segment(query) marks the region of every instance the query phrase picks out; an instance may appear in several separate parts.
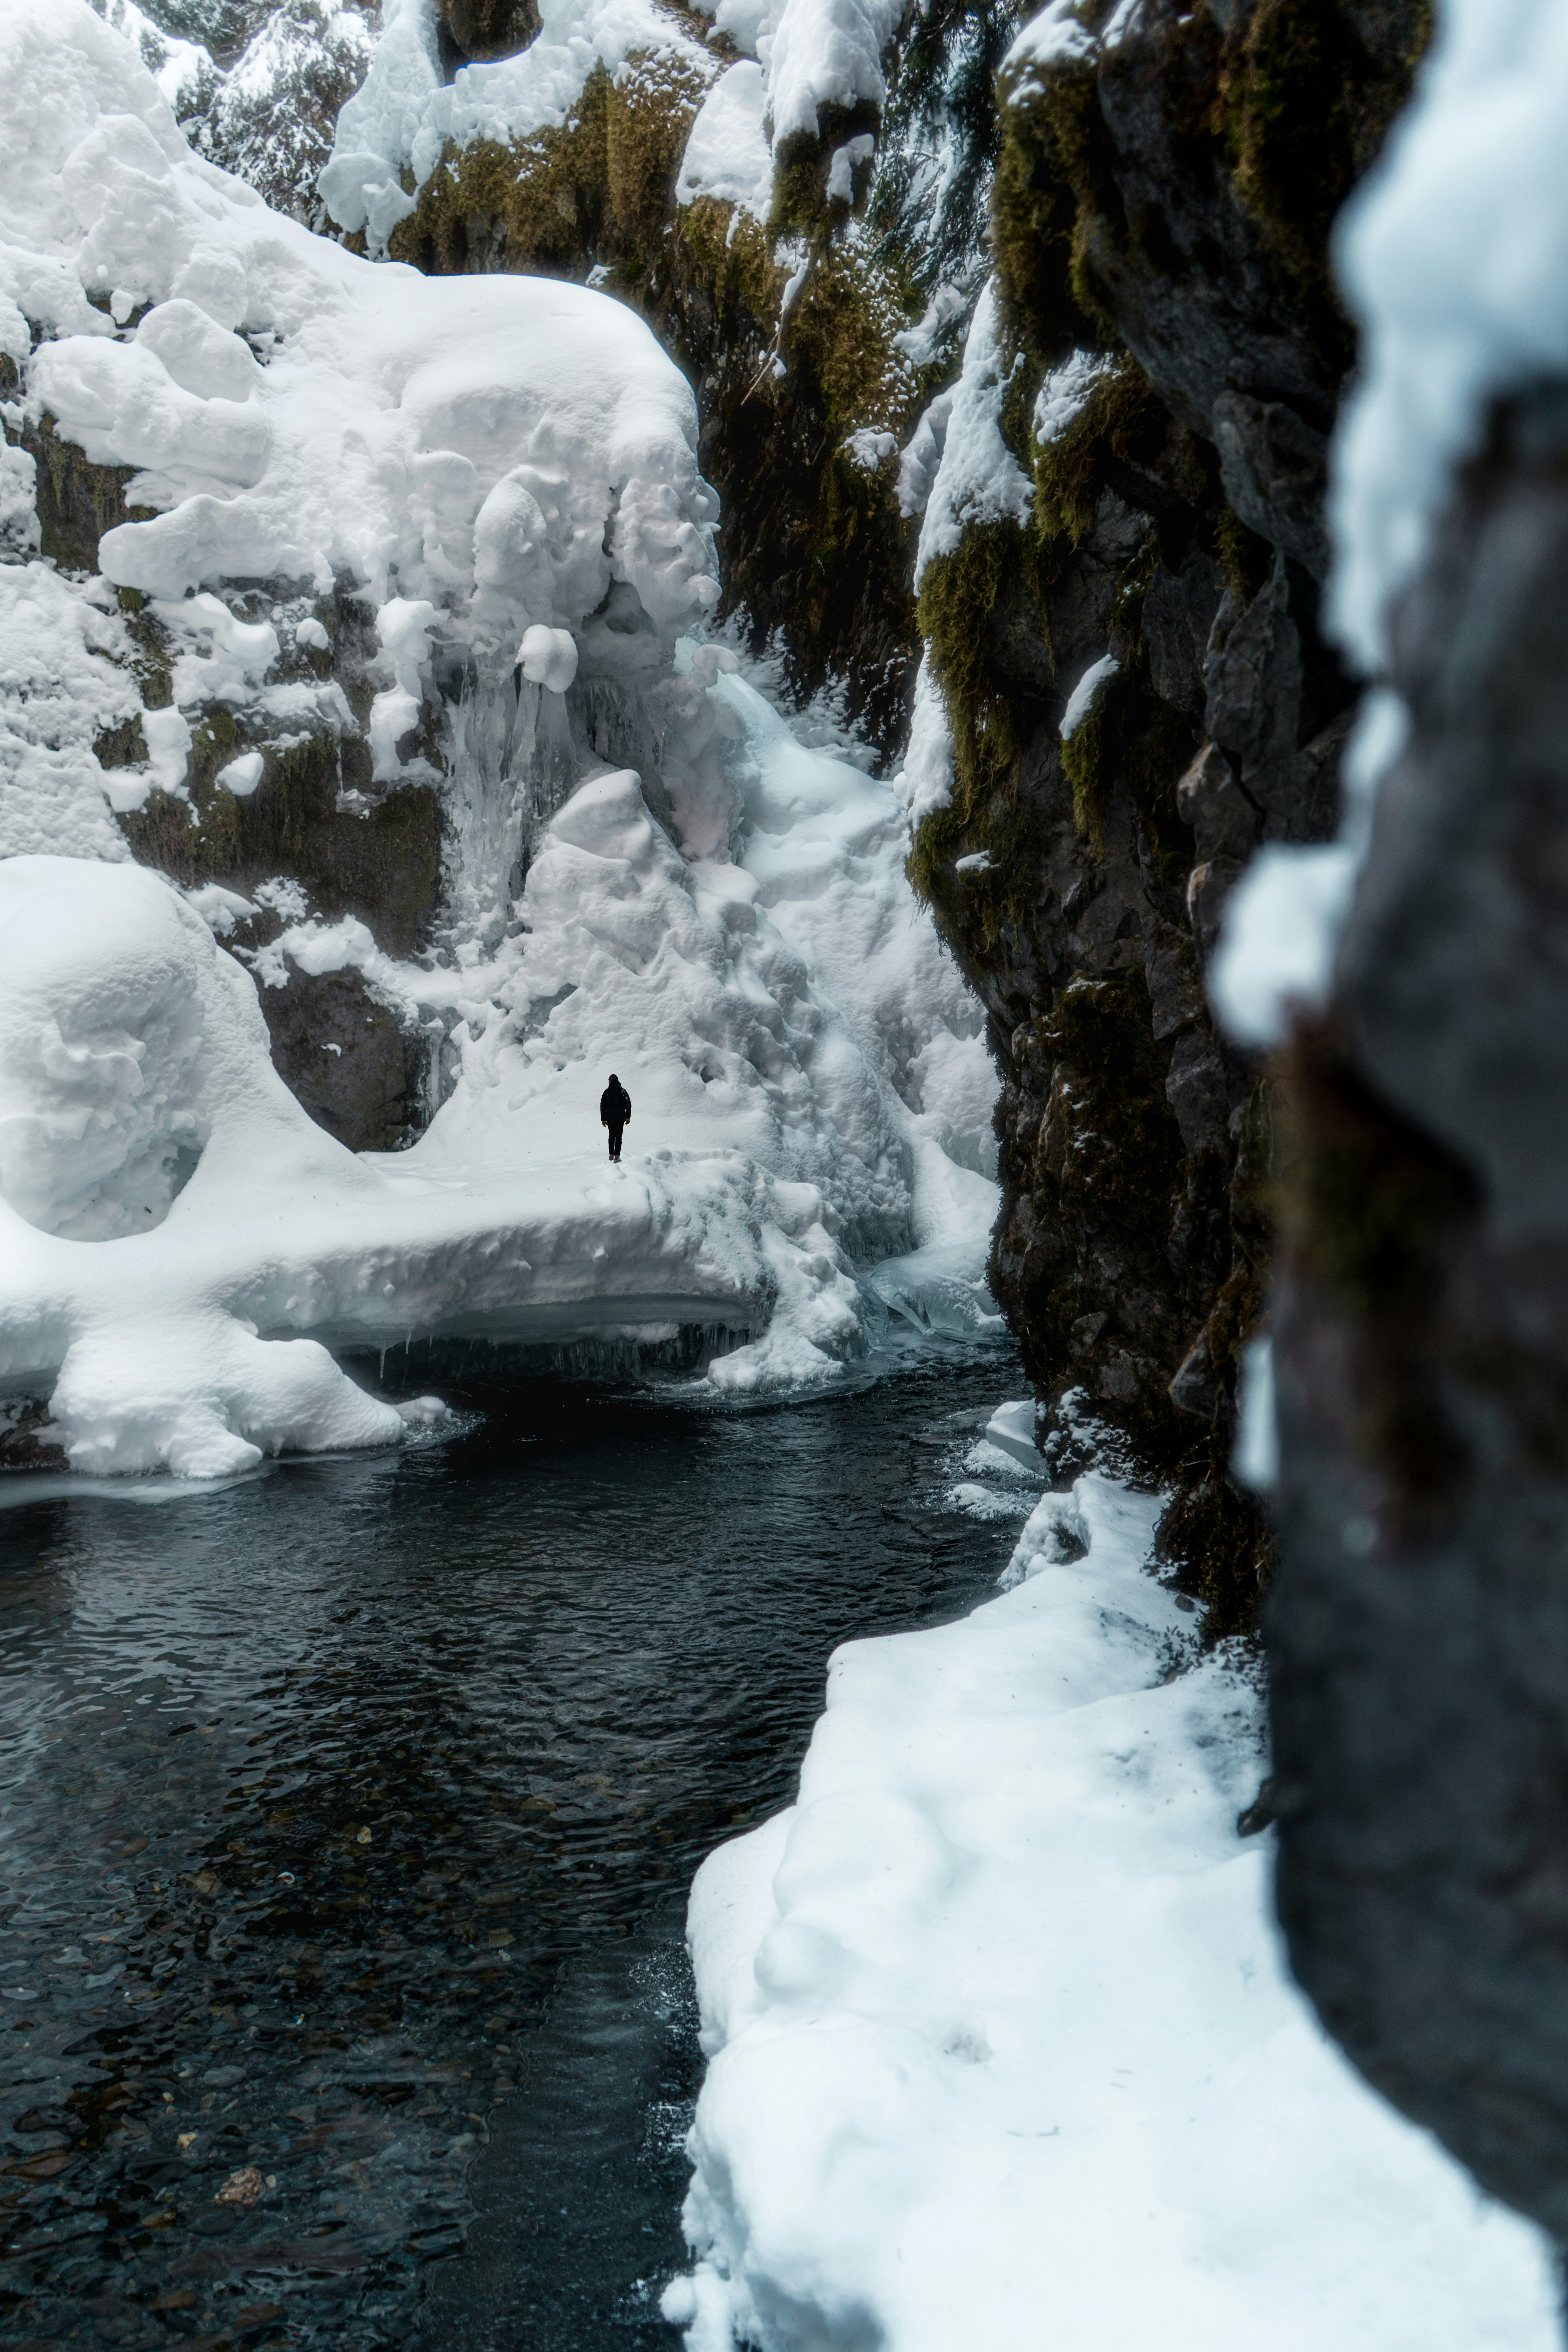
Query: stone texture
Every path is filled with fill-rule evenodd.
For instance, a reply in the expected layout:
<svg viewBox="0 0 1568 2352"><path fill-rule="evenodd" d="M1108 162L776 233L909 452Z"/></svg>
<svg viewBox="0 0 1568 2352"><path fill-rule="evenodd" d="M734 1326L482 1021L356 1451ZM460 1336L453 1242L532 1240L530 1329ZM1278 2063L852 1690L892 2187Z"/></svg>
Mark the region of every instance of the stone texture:
<svg viewBox="0 0 1568 2352"><path fill-rule="evenodd" d="M1568 2240L1568 679L1560 652L1568 618L1568 432L1561 391L1503 415L1396 626L1394 677L1415 717L1410 746L1384 787L1331 1024L1295 1053L1289 1265L1276 1343L1280 1406L1282 1570L1268 1620L1281 1825L1279 1900L1296 1971L1357 2063L1400 2105L1437 2132L1489 2188Z"/></svg>
<svg viewBox="0 0 1568 2352"><path fill-rule="evenodd" d="M991 1275L1050 1421L1064 1392L1085 1391L1145 1467L1175 1484L1165 1555L1208 1602L1211 1633L1249 1627L1272 1551L1261 1517L1227 1475L1239 1350L1263 1307L1277 1140L1271 1085L1215 1034L1201 988L1232 887L1259 843L1324 839L1338 824L1338 767L1356 695L1320 628L1326 446L1353 344L1327 274L1327 230L1341 200L1375 153L1427 30L1423 0L1259 0L1222 7L1146 0L1108 55L1024 75L1005 99L994 236L1004 318L1031 383L1075 345L1131 356L1057 445L1016 453L1037 466L1037 546L974 543L922 598L922 620L957 719L959 784L952 808L923 826L915 861L946 936L987 1006L1005 1080L999 1125L1004 1199ZM1120 671L1065 752L1058 730L1067 693L1108 648ZM958 856L988 849L993 874L956 873Z"/></svg>

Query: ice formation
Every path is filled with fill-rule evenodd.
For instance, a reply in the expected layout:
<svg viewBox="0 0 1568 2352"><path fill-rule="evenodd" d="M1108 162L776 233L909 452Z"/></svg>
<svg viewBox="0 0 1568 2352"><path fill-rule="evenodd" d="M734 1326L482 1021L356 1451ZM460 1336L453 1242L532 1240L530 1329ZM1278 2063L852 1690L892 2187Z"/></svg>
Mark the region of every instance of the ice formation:
<svg viewBox="0 0 1568 2352"><path fill-rule="evenodd" d="M994 1080L976 1008L904 882L902 806L853 761L806 748L700 628L715 595L712 498L698 476L690 389L629 310L583 288L507 276L433 280L321 241L189 151L140 58L79 0L17 0L0 28L1 337L24 376L6 424L53 426L94 463L136 467L131 502L154 512L104 534L98 575L72 577L37 557L29 458L11 449L18 522L0 580L0 842L4 894L0 1142L0 1381L47 1390L73 1463L95 1470L231 1471L269 1448L384 1440L400 1426L317 1342L383 1345L415 1332L467 1331L545 1340L703 1327L731 1336L708 1377L728 1389L833 1378L887 1310L983 1322L979 1266L996 1194L984 1171ZM184 786L195 719L242 705L279 730L347 731L355 722L335 677L276 678L285 649L322 646L308 598L331 590L371 613L378 688L366 729L379 779L417 775L444 793L450 822L442 952L396 962L358 920L321 921L295 883L265 886L286 928L246 969L216 943L251 907L216 885L182 897L129 859L113 812ZM270 1069L256 990L347 966L440 1044L447 1097L416 1149L356 1160L310 1122ZM120 591L135 592L168 645L171 703L143 709ZM613 1066L637 1105L623 1166L604 1166L595 1106ZM101 768L94 738L136 719L147 751L138 766ZM659 753L639 770L584 750L608 730ZM224 767L228 792L266 791L266 760L251 750ZM234 579L277 583L271 619L228 591Z"/></svg>
<svg viewBox="0 0 1568 2352"><path fill-rule="evenodd" d="M1548 2352L1558 2340L1552 2263L1533 2230L1480 2199L1457 2166L1354 2077L1289 1979L1270 1911L1268 1838L1238 1843L1236 1818L1258 1788L1264 1732L1256 1688L1223 1654L1195 1659L1190 1620L1146 1568L1161 1503L1093 1473L1037 1504L998 1598L954 1626L851 1643L837 1652L794 1808L712 1854L695 1881L689 1924L710 2064L689 2142L696 2169L685 2221L700 2262L665 2297L691 2350L893 2344L902 2352L1037 2343L1066 2352L1138 2345L1290 2352Z"/></svg>

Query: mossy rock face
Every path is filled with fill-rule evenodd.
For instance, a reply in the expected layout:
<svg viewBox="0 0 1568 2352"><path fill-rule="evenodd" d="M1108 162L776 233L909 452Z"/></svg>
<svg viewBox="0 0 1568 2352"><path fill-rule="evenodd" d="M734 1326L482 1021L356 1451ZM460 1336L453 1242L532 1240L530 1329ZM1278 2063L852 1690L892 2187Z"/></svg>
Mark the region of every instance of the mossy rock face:
<svg viewBox="0 0 1568 2352"><path fill-rule="evenodd" d="M863 211L870 183L869 155L850 161L850 196L829 193L829 182L837 152L858 140L874 140L880 122L880 109L864 100L853 106L829 104L819 107L817 133L800 131L779 142L774 151L773 204L769 226L777 234L804 231L811 235L845 223L853 213Z"/></svg>
<svg viewBox="0 0 1568 2352"><path fill-rule="evenodd" d="M999 1125L1004 1195L991 1276L1045 1402L1084 1391L1147 1472L1173 1483L1162 1552L1218 1635L1249 1629L1274 1556L1263 1517L1228 1475L1239 1358L1264 1307L1277 1205L1278 1118L1268 1082L1215 1034L1202 984L1226 893L1258 841L1320 838L1336 822L1336 761L1353 696L1319 628L1323 450L1352 350L1326 269L1331 215L1375 152L1429 29L1422 0L1262 0L1230 16L1152 0L1110 54L1005 76L993 231L1006 385L1000 430L1035 490L1030 521L978 523L923 576L920 624L952 720L952 801L918 829L910 872L988 1010L1005 1075ZM1076 352L1096 362L1087 397L1043 443L1032 420L1038 388ZM1109 655L1114 664L1065 742L1059 730L1075 686ZM1084 0L1085 23L1101 25L1111 8ZM984 850L990 866L959 873L958 861Z"/></svg>
<svg viewBox="0 0 1568 2352"><path fill-rule="evenodd" d="M362 811L340 809L341 756L336 740L324 736L282 750L266 745L264 777L251 794L239 798L215 782L216 772L247 747L247 739L227 712L214 711L195 726L186 798L154 791L142 808L119 818L135 856L187 888L211 881L247 898L261 883L283 878L299 884L313 913L328 920L350 914L365 922L386 952L405 957L423 943L437 903L442 854L438 795L426 785L398 786ZM395 1150L417 1132L425 1113L419 1092L427 1047L370 993L356 971L313 976L290 967L284 987L258 983L276 1068L310 1116L353 1150ZM284 927L279 914L266 907L254 919L240 920L229 943L253 952L268 945Z"/></svg>
<svg viewBox="0 0 1568 2352"><path fill-rule="evenodd" d="M264 773L254 793L240 798L215 782L216 772L248 747L231 717L220 709L195 723L187 799L154 790L143 807L119 819L135 856L187 887L213 881L246 896L260 883L281 877L300 882L314 912L329 921L349 914L367 922L388 954L405 957L424 943L437 902L440 879L441 830L438 797L434 788L415 783L395 787L363 811L339 809L342 756L336 739L324 734L284 749L263 743Z"/></svg>
<svg viewBox="0 0 1568 2352"><path fill-rule="evenodd" d="M441 885L442 815L437 789L414 782L382 791L371 786L363 742L325 732L280 747L253 716L218 707L194 718L185 796L154 790L142 807L118 819L135 856L186 888L214 882L249 899L260 885L283 879L299 885L312 914L329 921L353 915L365 923L386 953L408 957L426 942ZM258 983L277 1069L310 1114L352 1150L395 1150L411 1139L426 1115L420 1095L427 1044L372 996L357 971L312 976L291 968L284 987ZM130 615L143 661L142 692L150 707L168 698L166 665L157 695L161 636L150 614ZM228 943L252 953L268 946L284 927L279 913L264 906L253 919L241 919ZM261 751L263 777L251 793L238 797L216 782L218 771L247 750ZM138 727L100 740L98 756L108 765L127 764L143 755ZM355 635L359 608L350 605L347 625L335 614L339 660ZM346 674L355 699L365 701L371 688L350 661Z"/></svg>
<svg viewBox="0 0 1568 2352"><path fill-rule="evenodd" d="M105 531L133 518L124 495L134 468L94 465L76 444L57 434L53 418L46 415L37 427L25 426L19 443L34 458L37 470L37 501L41 534L41 552L65 569L97 571L99 541Z"/></svg>
<svg viewBox="0 0 1568 2352"><path fill-rule="evenodd" d="M660 269L665 233L675 217L675 184L690 125L710 78L685 52L670 49L636 55L616 77L600 65L593 70L569 121L506 147L489 140L450 148L419 194L416 210L393 232L391 254L429 273L447 274L500 268L581 278L595 266L624 268L633 283Z"/></svg>
<svg viewBox="0 0 1568 2352"><path fill-rule="evenodd" d="M361 975L353 970L314 975L293 970L284 988L263 987L259 992L275 1065L309 1116L352 1150L392 1151L400 1148L418 1130L426 1113L421 1090L427 1055L425 1039L404 1032L392 1013L371 995Z"/></svg>

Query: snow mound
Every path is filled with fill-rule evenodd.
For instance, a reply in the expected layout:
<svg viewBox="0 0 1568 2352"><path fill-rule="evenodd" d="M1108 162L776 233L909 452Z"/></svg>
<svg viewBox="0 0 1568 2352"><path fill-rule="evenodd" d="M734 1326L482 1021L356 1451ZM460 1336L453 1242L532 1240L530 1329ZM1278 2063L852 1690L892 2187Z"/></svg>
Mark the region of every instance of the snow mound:
<svg viewBox="0 0 1568 2352"><path fill-rule="evenodd" d="M705 196L733 205L765 222L772 202L773 160L764 123L766 92L763 70L756 62L742 60L726 69L707 94L689 131L677 185L677 202L687 205Z"/></svg>
<svg viewBox="0 0 1568 2352"><path fill-rule="evenodd" d="M198 916L154 876L141 869L47 858L0 862L0 1192L17 1213L46 1233L94 1241L149 1229L166 1216L184 1164L198 1156L210 1127L206 1097L216 1035L232 1044L236 1016L233 992L216 987L214 940Z"/></svg>
<svg viewBox="0 0 1568 2352"><path fill-rule="evenodd" d="M658 627L690 622L717 600L711 529L717 504L696 473L696 410L686 382L626 307L567 284L522 278L436 279L399 266L372 267L268 210L250 190L190 153L155 83L132 50L79 0L15 0L0 30L0 199L20 257L0 251L0 285L17 309L39 319L38 278L47 265L76 278L79 302L52 303L41 322L63 331L31 361L27 403L97 463L141 467L132 500L162 511L106 533L99 560L113 583L168 600L221 578L300 577L321 588L343 574L384 603L393 583L445 609L458 635L487 647L537 624L575 631L621 581ZM79 294L115 290L150 310L129 336L79 301Z"/></svg>
<svg viewBox="0 0 1568 2352"><path fill-rule="evenodd" d="M356 1162L310 1124L273 1072L253 982L216 944L205 924L163 879L134 865L17 856L0 864L0 1214L7 1276L0 1328L0 1372L56 1371L54 1411L76 1467L96 1473L167 1466L183 1475L211 1476L254 1465L263 1450L385 1442L402 1433L397 1413L363 1394L315 1343L264 1344L216 1284L211 1246L247 1192L333 1175L363 1191Z"/></svg>
<svg viewBox="0 0 1568 2352"><path fill-rule="evenodd" d="M391 233L417 205L401 184L406 168L418 189L431 177L448 142L461 148L481 139L506 144L566 123L596 67L616 70L636 56L678 48L687 65L708 79L718 70L715 59L650 0L540 0L541 29L531 43L512 58L461 67L448 83L441 73L436 0L390 0L364 84L342 110L331 157L321 177L321 194L330 215L348 231L364 229L372 254L384 254Z"/></svg>
<svg viewBox="0 0 1568 2352"><path fill-rule="evenodd" d="M818 136L820 110L831 107L849 110L865 103L879 110L888 93L880 59L905 14L900 0L781 0L768 32L757 38L757 53L766 68L769 117L775 145L797 134Z"/></svg>
<svg viewBox="0 0 1568 2352"><path fill-rule="evenodd" d="M1191 1664L1191 1620L1145 1570L1161 1503L1092 1474L1039 1505L1019 1538L1012 1590L952 1627L850 1643L836 1653L795 1808L710 1856L694 1884L689 1924L710 2063L689 2144L696 2171L684 2219L700 2262L664 2298L692 2352L886 2346L905 2352L1037 2343L1066 2352L1157 2344L1173 2351L1546 2352L1558 2341L1549 2251L1528 2226L1481 2201L1457 2166L1355 2079L1289 1979L1271 1914L1268 1840L1238 1841L1236 1816L1258 1789L1263 1736L1259 1697L1223 1656Z"/></svg>
<svg viewBox="0 0 1568 2352"><path fill-rule="evenodd" d="M100 602L76 590L51 567L38 562L0 565L0 855L55 850L83 857L121 859L130 854L110 815L110 784L93 750L96 734L136 715L142 699L128 668L131 650L125 625L108 595ZM138 777L133 796L146 788Z"/></svg>

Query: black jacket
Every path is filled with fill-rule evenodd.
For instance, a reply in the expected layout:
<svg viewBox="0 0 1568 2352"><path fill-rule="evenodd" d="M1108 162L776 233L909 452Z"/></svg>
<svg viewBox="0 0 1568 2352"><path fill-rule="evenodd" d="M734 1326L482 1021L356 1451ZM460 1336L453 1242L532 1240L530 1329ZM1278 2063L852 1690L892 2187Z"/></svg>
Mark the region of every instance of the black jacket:
<svg viewBox="0 0 1568 2352"><path fill-rule="evenodd" d="M618 1085L607 1087L602 1095L600 1108L602 1123L607 1127L624 1126L630 1118L632 1108L631 1100L625 1087Z"/></svg>

